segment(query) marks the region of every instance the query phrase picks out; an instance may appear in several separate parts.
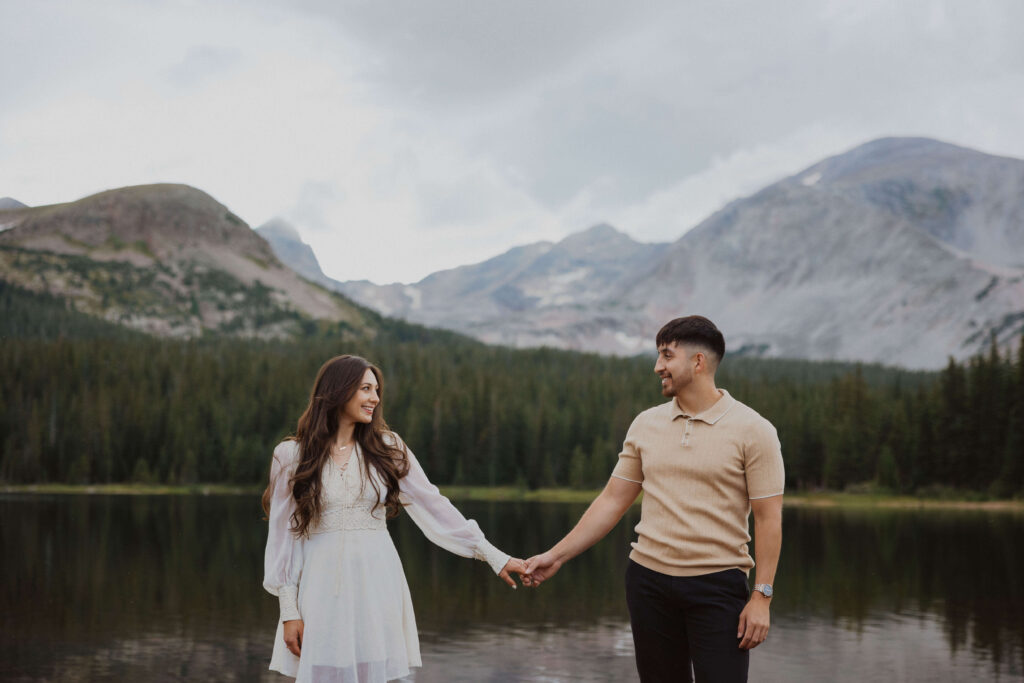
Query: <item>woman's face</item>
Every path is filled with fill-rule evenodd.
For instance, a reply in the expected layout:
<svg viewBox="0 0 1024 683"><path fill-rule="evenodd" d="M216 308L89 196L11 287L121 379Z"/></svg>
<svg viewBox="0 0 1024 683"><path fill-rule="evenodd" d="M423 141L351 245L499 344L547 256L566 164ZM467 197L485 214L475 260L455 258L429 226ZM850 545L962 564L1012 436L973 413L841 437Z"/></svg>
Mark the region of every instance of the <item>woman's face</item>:
<svg viewBox="0 0 1024 683"><path fill-rule="evenodd" d="M342 412L342 419L357 423L368 423L372 421L373 413L380 401L378 393L379 389L376 377L371 369L367 368L354 395L345 405Z"/></svg>

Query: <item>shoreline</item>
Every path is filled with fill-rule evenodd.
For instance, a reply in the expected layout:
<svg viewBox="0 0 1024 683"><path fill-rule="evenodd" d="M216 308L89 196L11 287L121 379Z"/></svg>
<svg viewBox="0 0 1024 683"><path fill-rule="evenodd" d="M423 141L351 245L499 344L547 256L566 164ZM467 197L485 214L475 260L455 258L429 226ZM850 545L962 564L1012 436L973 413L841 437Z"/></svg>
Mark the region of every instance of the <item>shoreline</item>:
<svg viewBox="0 0 1024 683"><path fill-rule="evenodd" d="M931 498L879 493L855 493L822 491L789 493L785 494L785 507L864 509L938 509L1024 512L1024 499L974 500L967 498ZM0 485L0 494L49 495L242 495L260 496L264 487L257 485L204 484L186 485L169 485L120 483L86 485L48 484ZM514 487L440 486L440 491L453 500L493 502L531 502L587 504L600 493L600 489L580 490L561 488L548 488L531 490Z"/></svg>

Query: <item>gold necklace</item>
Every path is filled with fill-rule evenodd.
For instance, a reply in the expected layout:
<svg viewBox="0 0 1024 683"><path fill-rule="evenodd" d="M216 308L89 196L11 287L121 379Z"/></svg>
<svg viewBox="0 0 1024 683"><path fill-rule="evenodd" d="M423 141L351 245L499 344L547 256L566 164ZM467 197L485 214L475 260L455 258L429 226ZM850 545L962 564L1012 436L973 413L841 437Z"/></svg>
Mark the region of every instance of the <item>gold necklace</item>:
<svg viewBox="0 0 1024 683"><path fill-rule="evenodd" d="M340 452L345 450L349 448L354 444L354 440L344 445L340 445L336 443L332 446L332 451Z"/></svg>
<svg viewBox="0 0 1024 683"><path fill-rule="evenodd" d="M350 458L345 458L344 455L353 444L351 443L344 446L333 445L331 451L331 460L335 467L338 468L339 473L343 475L347 469Z"/></svg>

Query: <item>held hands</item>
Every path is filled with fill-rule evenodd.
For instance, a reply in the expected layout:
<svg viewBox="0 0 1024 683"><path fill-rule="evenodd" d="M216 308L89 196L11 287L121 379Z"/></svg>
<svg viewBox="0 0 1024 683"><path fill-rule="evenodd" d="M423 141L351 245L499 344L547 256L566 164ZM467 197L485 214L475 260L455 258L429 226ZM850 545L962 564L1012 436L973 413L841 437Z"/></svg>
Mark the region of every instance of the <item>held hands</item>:
<svg viewBox="0 0 1024 683"><path fill-rule="evenodd" d="M752 649L766 640L767 634L770 626L769 607L769 600L759 592L755 591L741 613L739 620L737 637L742 639L739 644L740 649Z"/></svg>
<svg viewBox="0 0 1024 683"><path fill-rule="evenodd" d="M511 576L512 572L520 575L520 579L526 586L524 576L526 563L522 560L514 557L510 558L502 570L497 576L514 589L517 588L515 581Z"/></svg>
<svg viewBox="0 0 1024 683"><path fill-rule="evenodd" d="M521 580L524 586L537 587L544 581L553 576L559 570L563 563L554 554L549 551L532 557L525 563L525 573L521 575Z"/></svg>
<svg viewBox="0 0 1024 683"><path fill-rule="evenodd" d="M296 656L300 656L302 639L304 630L304 621L302 619L285 621L283 625L283 637L288 650Z"/></svg>

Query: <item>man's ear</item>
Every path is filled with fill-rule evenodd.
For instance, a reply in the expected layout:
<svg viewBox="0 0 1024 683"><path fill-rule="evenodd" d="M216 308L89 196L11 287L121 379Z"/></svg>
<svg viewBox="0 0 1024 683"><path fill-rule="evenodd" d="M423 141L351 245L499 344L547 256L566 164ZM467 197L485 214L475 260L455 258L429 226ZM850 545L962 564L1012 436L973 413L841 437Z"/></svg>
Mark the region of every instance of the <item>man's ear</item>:
<svg viewBox="0 0 1024 683"><path fill-rule="evenodd" d="M706 371L708 367L708 361L706 356L707 355L700 351L693 352L693 357L696 363L695 366L695 371Z"/></svg>

